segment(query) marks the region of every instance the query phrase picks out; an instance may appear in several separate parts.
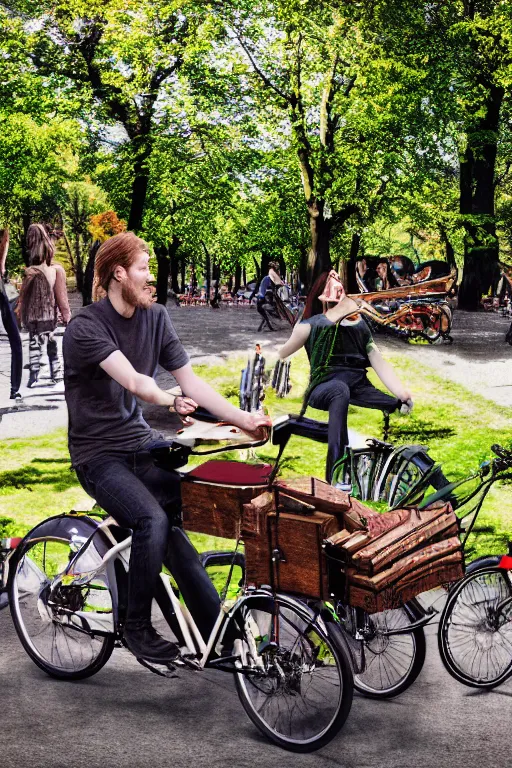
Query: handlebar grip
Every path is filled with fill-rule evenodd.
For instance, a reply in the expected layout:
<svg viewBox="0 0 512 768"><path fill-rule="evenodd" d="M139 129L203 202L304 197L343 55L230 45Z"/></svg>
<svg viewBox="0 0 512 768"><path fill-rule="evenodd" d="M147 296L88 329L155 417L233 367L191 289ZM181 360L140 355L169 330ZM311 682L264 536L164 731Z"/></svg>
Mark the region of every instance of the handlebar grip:
<svg viewBox="0 0 512 768"><path fill-rule="evenodd" d="M512 459L512 452L504 448L498 444L493 444L491 447L491 451L501 459Z"/></svg>

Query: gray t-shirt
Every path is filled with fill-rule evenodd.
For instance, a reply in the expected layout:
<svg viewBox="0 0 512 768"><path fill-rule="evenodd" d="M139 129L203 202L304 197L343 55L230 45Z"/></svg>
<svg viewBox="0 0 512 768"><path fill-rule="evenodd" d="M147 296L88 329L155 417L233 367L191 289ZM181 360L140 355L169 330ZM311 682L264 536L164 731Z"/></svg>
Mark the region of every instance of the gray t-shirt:
<svg viewBox="0 0 512 768"><path fill-rule="evenodd" d="M158 363L169 372L178 369L190 362L164 307L155 303L148 309L137 308L131 318L125 318L116 311L107 298L85 308L68 324L63 340L64 372L65 392L69 415L69 449L73 466L83 465L103 455L132 453L140 450L158 436L145 421L135 396L110 377L99 364L118 349L125 355L138 373L154 377Z"/></svg>

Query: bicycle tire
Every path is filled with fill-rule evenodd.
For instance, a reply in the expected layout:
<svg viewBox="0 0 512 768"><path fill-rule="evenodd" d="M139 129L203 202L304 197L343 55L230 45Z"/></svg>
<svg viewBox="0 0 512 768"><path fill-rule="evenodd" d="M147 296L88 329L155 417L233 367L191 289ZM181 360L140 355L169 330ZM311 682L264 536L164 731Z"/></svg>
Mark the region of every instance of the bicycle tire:
<svg viewBox="0 0 512 768"><path fill-rule="evenodd" d="M78 680L93 676L107 663L113 651L115 639L114 634L92 635L61 624L53 618L44 594L51 580L51 576L45 572L46 554L41 568L37 563L40 554L35 552L36 547L46 550L46 546L53 544L55 548L48 555L49 569L54 570L64 565L63 558L72 553L69 540L60 536L48 535L31 540L29 533L17 551L11 568L8 588L11 614L16 632L24 649L35 664L52 678L63 680ZM78 656L78 650L83 655L80 662L72 658ZM48 636L48 648L43 642ZM50 639L53 631L54 643Z"/></svg>
<svg viewBox="0 0 512 768"><path fill-rule="evenodd" d="M512 604L500 612L495 611L502 600L512 595L512 581L510 572L495 566L477 570L462 579L450 592L440 620L438 632L438 647L443 664L451 676L459 682L470 687L485 689L491 689L506 681L512 674Z"/></svg>
<svg viewBox="0 0 512 768"><path fill-rule="evenodd" d="M274 598L253 596L244 604L235 618L238 626L245 626L243 643L247 649L251 646L247 628L249 623L256 624L257 637L251 629L253 640L259 643L257 654L263 670L253 676L241 671L235 672L235 684L241 702L250 719L265 736L282 748L297 753L306 753L314 751L329 743L344 725L350 711L353 695L352 671L345 652L331 640L326 629L305 606L300 606L292 599L279 594L277 600L277 621L279 629L279 644L274 648L264 649L264 638L268 636L274 614Z"/></svg>
<svg viewBox="0 0 512 768"><path fill-rule="evenodd" d="M426 641L423 627L417 627L409 633L396 635L387 635L386 632L409 624L410 619L405 609L398 608L369 616L375 632L374 637L363 642L365 662L365 668L360 674L354 674L354 687L357 692L368 698L379 699L389 699L400 695L414 683L423 668L426 654Z"/></svg>

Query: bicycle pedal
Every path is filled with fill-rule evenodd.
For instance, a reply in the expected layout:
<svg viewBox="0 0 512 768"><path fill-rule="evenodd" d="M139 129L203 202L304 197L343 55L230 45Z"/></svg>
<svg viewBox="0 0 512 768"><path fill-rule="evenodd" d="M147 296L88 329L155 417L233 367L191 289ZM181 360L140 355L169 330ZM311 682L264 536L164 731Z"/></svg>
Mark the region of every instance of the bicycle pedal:
<svg viewBox="0 0 512 768"><path fill-rule="evenodd" d="M195 671L199 671L203 669L202 668L198 659L194 656L187 655L185 656L181 656L177 658L174 662L175 665L186 667Z"/></svg>
<svg viewBox="0 0 512 768"><path fill-rule="evenodd" d="M154 674L170 679L180 677L178 676L175 664L170 662L159 664L151 663L140 657L136 657L137 662Z"/></svg>

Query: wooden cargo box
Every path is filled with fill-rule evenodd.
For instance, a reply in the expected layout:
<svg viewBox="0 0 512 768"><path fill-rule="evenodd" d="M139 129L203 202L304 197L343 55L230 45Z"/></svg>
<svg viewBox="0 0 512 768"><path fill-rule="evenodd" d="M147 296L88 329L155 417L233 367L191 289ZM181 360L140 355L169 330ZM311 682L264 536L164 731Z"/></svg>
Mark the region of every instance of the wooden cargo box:
<svg viewBox="0 0 512 768"><path fill-rule="evenodd" d="M406 576L387 586L382 584L378 588L373 584L362 585L351 581L348 586L348 603L353 606L362 608L369 613L374 613L398 607L420 594L436 587L448 585L453 582L460 580L464 574L464 566L462 553L460 550L434 561L419 565Z"/></svg>
<svg viewBox="0 0 512 768"><path fill-rule="evenodd" d="M239 537L243 506L267 488L267 480L272 468L270 465L248 465L237 462L225 461L208 461L190 472L181 482L183 525L186 530L216 536L233 539Z"/></svg>
<svg viewBox="0 0 512 768"><path fill-rule="evenodd" d="M314 506L318 511L323 513L341 516L344 512L350 508L350 497L348 493L335 488L328 483L315 477L305 476L307 477L292 478L275 482L273 487L277 493L278 497L281 492L289 496L310 504Z"/></svg>
<svg viewBox="0 0 512 768"><path fill-rule="evenodd" d="M299 515L284 511L279 513L278 536L279 551L282 557L278 567L279 580L276 586L279 590L316 598L327 599L328 593L327 565L322 545L324 540L339 530L339 523L335 516L316 511L308 515ZM272 584L271 559L271 550L276 546L276 512L269 512L260 521L258 534L244 536L246 564L246 584L252 585Z"/></svg>

